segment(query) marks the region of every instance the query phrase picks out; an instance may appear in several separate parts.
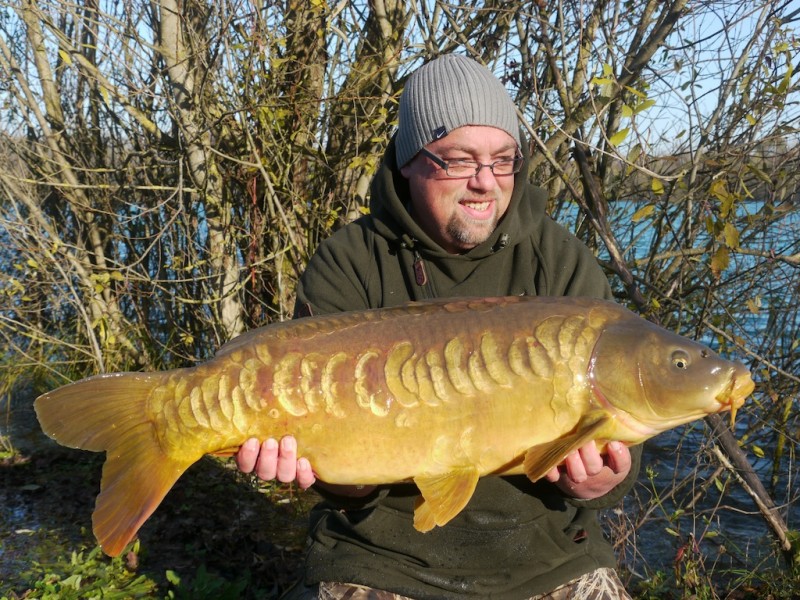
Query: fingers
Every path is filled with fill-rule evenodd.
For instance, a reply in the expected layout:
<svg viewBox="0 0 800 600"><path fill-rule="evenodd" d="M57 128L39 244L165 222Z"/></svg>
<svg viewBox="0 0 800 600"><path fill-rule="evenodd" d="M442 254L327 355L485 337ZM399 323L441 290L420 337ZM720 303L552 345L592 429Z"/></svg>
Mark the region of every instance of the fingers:
<svg viewBox="0 0 800 600"><path fill-rule="evenodd" d="M546 480L552 483L558 482L561 477L561 472L558 466L554 467L544 476Z"/></svg>
<svg viewBox="0 0 800 600"><path fill-rule="evenodd" d="M576 483L583 483L589 478L598 475L602 470L604 466L604 462L603 458L600 454L594 441L590 441L578 450L571 453L565 460L564 464L566 472L570 479Z"/></svg>
<svg viewBox="0 0 800 600"><path fill-rule="evenodd" d="M279 456L279 443L274 439L270 438L262 443L255 468L255 474L260 478L264 480L271 480L277 478L281 481L291 481L293 473L290 472L290 467L286 464L288 457L284 455ZM291 460L293 464L296 460L296 444L291 450Z"/></svg>
<svg viewBox="0 0 800 600"><path fill-rule="evenodd" d="M256 462L258 458L259 448L259 441L255 438L250 438L243 443L235 457L236 462L239 470L245 473L251 473L255 467Z"/></svg>
<svg viewBox="0 0 800 600"><path fill-rule="evenodd" d="M627 446L619 442L614 441L607 444L607 455L606 464L615 474L628 473L630 470L632 462L630 452Z"/></svg>
<svg viewBox="0 0 800 600"><path fill-rule="evenodd" d="M251 438L244 442L236 456L237 467L244 473L255 473L259 478L267 481L276 479L282 482L289 482L296 481L299 487L306 489L316 482L315 476L308 460L304 458L297 459L297 442L293 436L286 436L279 442L271 438L260 444L257 439Z"/></svg>
<svg viewBox="0 0 800 600"><path fill-rule="evenodd" d="M297 472L296 481L299 487L305 490L315 483L316 479L308 459L302 458L297 461Z"/></svg>
<svg viewBox="0 0 800 600"><path fill-rule="evenodd" d="M628 473L631 467L631 457L627 445L614 441L607 443L605 456L600 453L595 442L591 441L568 455L561 466L553 468L544 476L547 480L553 483L557 482L565 475L574 483L578 484L583 483L589 479L601 474L606 466L614 474Z"/></svg>

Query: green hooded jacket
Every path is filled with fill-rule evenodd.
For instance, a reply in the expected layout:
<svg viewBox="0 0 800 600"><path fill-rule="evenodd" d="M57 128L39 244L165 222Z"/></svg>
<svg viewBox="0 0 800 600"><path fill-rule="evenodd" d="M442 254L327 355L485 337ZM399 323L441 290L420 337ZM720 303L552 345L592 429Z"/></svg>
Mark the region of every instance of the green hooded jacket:
<svg viewBox="0 0 800 600"><path fill-rule="evenodd" d="M306 557L305 583L310 585L322 581L357 583L419 599L473 598L521 600L550 590L599 567L615 567L615 557L598 524L597 509L616 505L637 477L640 451L633 449L634 465L626 481L604 497L589 502L567 498L548 482L532 483L524 476L482 478L468 506L447 525L422 534L413 528L413 505L418 492L412 484L379 487L370 497L357 501L331 496L312 510L309 545ZM392 306L411 301L437 297L527 295L612 297L607 280L589 249L545 214L546 192L526 182L527 162L517 177L508 210L489 240L462 255L449 254L430 239L413 220L408 211L409 195L407 182L396 167L393 141L371 186L370 214L344 227L321 244L305 270L298 287L296 316Z"/></svg>

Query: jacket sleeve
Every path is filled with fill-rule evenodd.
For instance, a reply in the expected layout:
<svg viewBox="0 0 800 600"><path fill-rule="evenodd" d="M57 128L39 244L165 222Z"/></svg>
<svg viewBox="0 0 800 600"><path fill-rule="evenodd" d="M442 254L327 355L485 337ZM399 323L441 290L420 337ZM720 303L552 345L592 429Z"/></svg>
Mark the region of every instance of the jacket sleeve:
<svg viewBox="0 0 800 600"><path fill-rule="evenodd" d="M542 295L555 296L582 296L609 299L613 298L608 280L594 255L578 238L548 217L543 216L542 233L535 251L539 254L541 281L537 282L537 287Z"/></svg>
<svg viewBox="0 0 800 600"><path fill-rule="evenodd" d="M296 294L294 316L319 315L370 308L366 289L373 271L373 250L369 241L370 232L363 222L356 221L344 227L321 243L311 258L298 283Z"/></svg>

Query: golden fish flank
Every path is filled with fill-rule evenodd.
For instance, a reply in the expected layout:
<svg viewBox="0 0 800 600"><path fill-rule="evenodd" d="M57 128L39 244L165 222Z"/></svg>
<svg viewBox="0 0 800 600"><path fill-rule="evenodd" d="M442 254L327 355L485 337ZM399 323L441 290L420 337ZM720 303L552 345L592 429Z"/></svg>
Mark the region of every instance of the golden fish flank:
<svg viewBox="0 0 800 600"><path fill-rule="evenodd" d="M754 386L745 367L721 359L704 347L653 325L614 303L590 299L519 297L425 302L387 309L340 314L277 324L249 332L223 347L214 359L195 368L156 373L111 374L89 378L43 395L34 403L43 431L64 445L108 453L93 519L94 531L107 554L119 554L185 469L205 454L231 452L252 435L262 439L293 434L321 480L341 484L378 484L412 480L422 493L415 512L415 527L422 532L449 522L467 505L480 476L522 473L535 480L588 440L638 443L658 432L710 413L739 408Z"/></svg>

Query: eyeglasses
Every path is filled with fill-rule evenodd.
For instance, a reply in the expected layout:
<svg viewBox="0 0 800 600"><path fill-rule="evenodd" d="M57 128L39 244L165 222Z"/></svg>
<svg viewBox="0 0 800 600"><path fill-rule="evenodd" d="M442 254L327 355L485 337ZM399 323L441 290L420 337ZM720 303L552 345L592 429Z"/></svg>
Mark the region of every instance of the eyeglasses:
<svg viewBox="0 0 800 600"><path fill-rule="evenodd" d="M515 174L520 171L523 163L523 159L520 155L512 159L508 159L498 160L490 164L483 164L477 161L465 160L445 160L424 148L419 151L445 171L447 176L451 178L466 178L477 177L483 167L487 167L496 176L502 176Z"/></svg>

